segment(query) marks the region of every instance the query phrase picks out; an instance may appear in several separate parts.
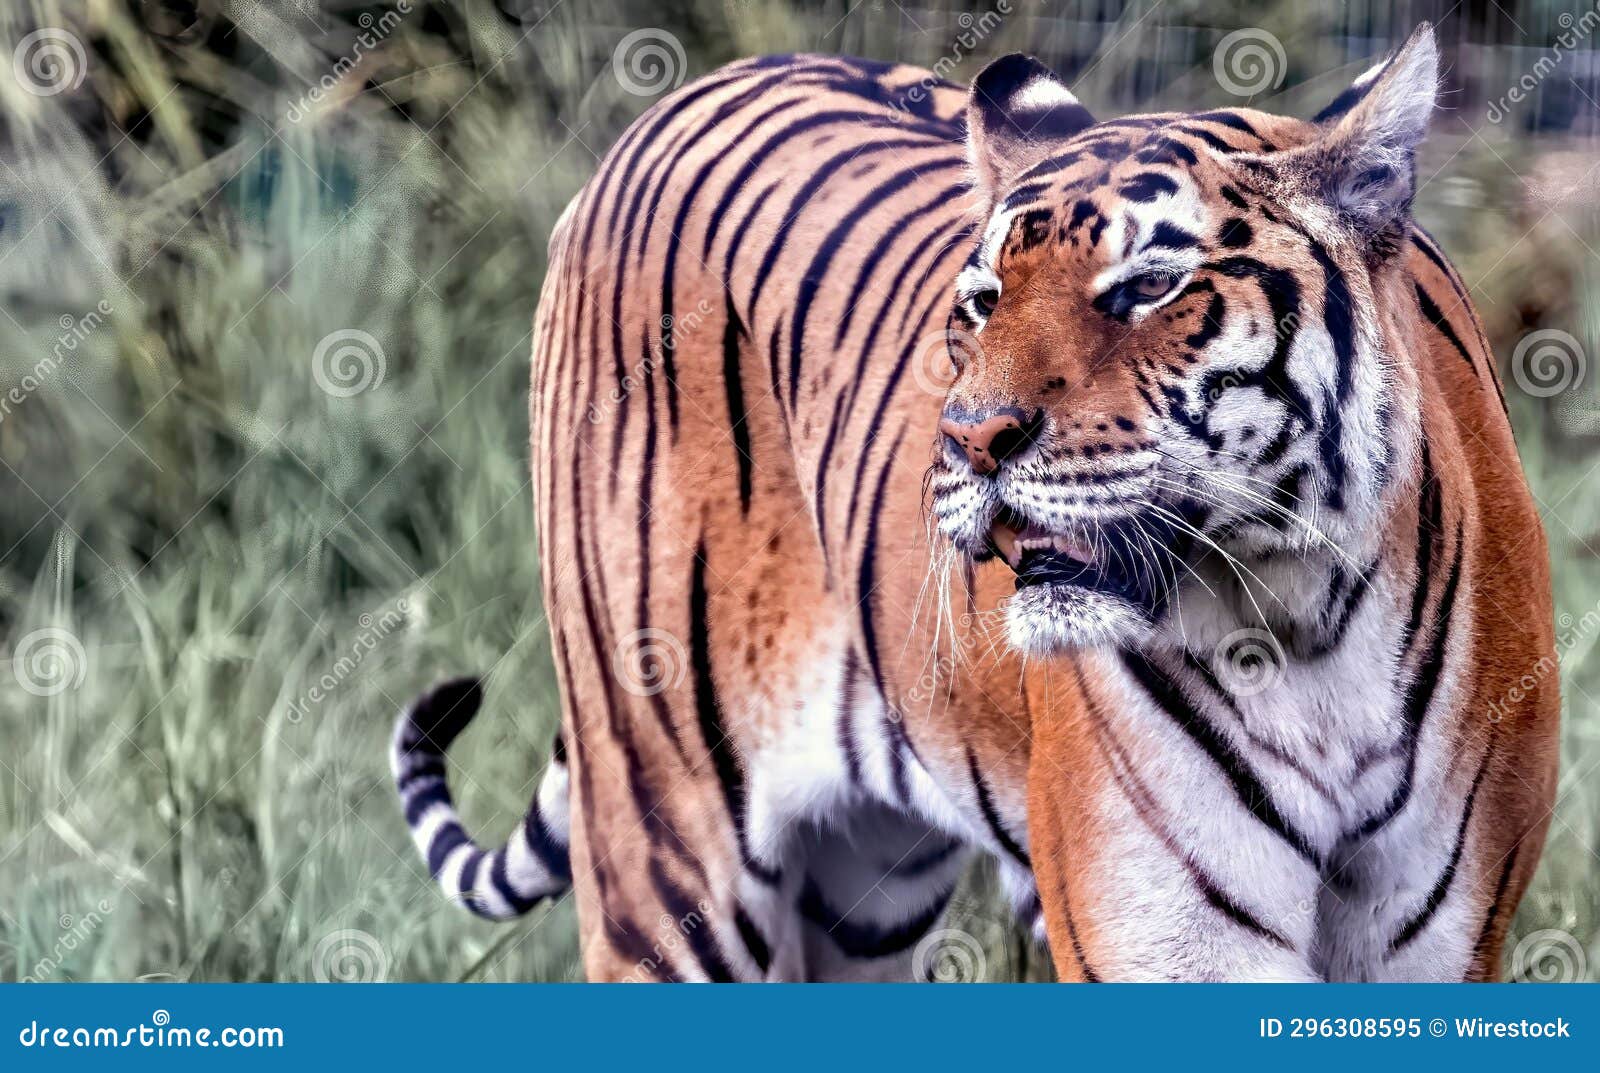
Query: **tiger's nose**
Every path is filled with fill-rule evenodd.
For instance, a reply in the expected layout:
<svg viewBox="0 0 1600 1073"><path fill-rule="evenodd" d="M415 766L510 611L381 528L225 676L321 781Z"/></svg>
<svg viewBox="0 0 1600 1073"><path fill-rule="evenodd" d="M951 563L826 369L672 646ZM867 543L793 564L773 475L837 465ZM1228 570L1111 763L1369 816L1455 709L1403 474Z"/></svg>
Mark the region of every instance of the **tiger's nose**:
<svg viewBox="0 0 1600 1073"><path fill-rule="evenodd" d="M940 430L957 449L964 453L972 469L979 475L989 475L996 471L1001 463L1023 451L1035 441L1039 422L1025 421L1020 412L1007 408L976 421L966 420L953 416L945 416L940 423Z"/></svg>

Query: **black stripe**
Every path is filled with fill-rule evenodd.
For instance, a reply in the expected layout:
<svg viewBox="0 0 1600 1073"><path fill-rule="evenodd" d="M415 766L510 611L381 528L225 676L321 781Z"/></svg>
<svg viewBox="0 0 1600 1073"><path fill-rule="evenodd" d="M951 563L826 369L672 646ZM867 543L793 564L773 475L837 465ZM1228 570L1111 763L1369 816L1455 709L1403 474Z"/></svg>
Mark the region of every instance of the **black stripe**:
<svg viewBox="0 0 1600 1073"><path fill-rule="evenodd" d="M512 912L520 915L533 907L540 898L525 896L513 887L507 874L507 852L501 851L494 854L491 862L490 883L500 898L508 905Z"/></svg>
<svg viewBox="0 0 1600 1073"><path fill-rule="evenodd" d="M1444 313L1432 300L1420 282L1414 281L1414 287L1421 310L1424 316L1447 340L1477 377L1481 378L1481 372L1459 337L1445 317Z"/></svg>
<svg viewBox="0 0 1600 1073"><path fill-rule="evenodd" d="M864 113L844 110L834 110L806 116L777 130L751 152L739 170L725 184L723 194L709 216L702 251L703 256L708 256L722 221L737 196L749 187L749 183L768 156L785 142L821 127L836 124L861 125ZM910 129L929 132L934 128L918 125ZM805 101L791 102L798 105Z"/></svg>
<svg viewBox="0 0 1600 1073"><path fill-rule="evenodd" d="M1409 800L1414 782L1420 734L1440 677L1446 655L1462 561L1464 541L1464 519L1457 526L1453 560L1442 589L1438 608L1435 615L1433 635L1427 651L1417 666L1404 698L1401 744L1406 750L1406 762L1400 781L1388 802L1356 831L1356 837L1366 838L1384 826L1400 812Z"/></svg>
<svg viewBox="0 0 1600 1073"><path fill-rule="evenodd" d="M1075 959L1086 983L1099 983L1103 981L1098 973L1090 966L1080 939L1070 907L1064 901L1064 915L1069 939Z"/></svg>
<svg viewBox="0 0 1600 1073"><path fill-rule="evenodd" d="M752 492L752 467L751 440L744 397L740 360L741 352L741 340L748 340L748 335L734 308L731 291L725 290L725 326L723 338L723 375L729 418L729 425L734 447L742 514L748 514Z"/></svg>
<svg viewBox="0 0 1600 1073"><path fill-rule="evenodd" d="M856 744L854 728L855 702L855 679L858 669L856 653L852 647L847 653L844 667L839 714L837 724L837 741L845 760L847 772L852 786L860 786L862 773Z"/></svg>
<svg viewBox="0 0 1600 1073"><path fill-rule="evenodd" d="M902 952L918 941L939 918L945 907L950 893L947 889L924 911L904 922L882 928L854 920L830 907L814 881L807 876L797 907L804 918L825 931L836 947L849 958L862 960L880 958Z"/></svg>
<svg viewBox="0 0 1600 1073"><path fill-rule="evenodd" d="M1395 51L1384 62L1381 68L1366 82L1358 85L1354 84L1342 92L1327 106L1314 116L1313 122L1324 123L1339 118L1355 107L1387 73L1389 67L1399 50Z"/></svg>
<svg viewBox="0 0 1600 1073"><path fill-rule="evenodd" d="M1118 190L1118 194L1125 199L1136 202L1151 202L1162 196L1174 194L1178 188L1176 182L1167 175L1157 172L1144 172L1135 175L1126 181ZM1081 211L1087 203L1081 201L1075 206L1072 221L1073 225L1081 224L1084 215ZM1075 225L1068 230L1076 230Z"/></svg>
<svg viewBox="0 0 1600 1073"><path fill-rule="evenodd" d="M1005 852L1024 867L1031 869L1031 861L1028 854L1012 836L1006 828L993 802L990 789L980 769L973 747L969 745L966 749L970 775L974 784L980 809L997 842Z"/></svg>
<svg viewBox="0 0 1600 1073"><path fill-rule="evenodd" d="M1336 363L1334 397L1324 418L1320 447L1321 458L1328 477L1325 499L1330 509L1343 510L1347 465L1342 448L1344 412L1354 381L1355 343L1353 304L1343 273L1318 241L1309 240L1310 249L1324 274L1324 323L1333 344Z"/></svg>
<svg viewBox="0 0 1600 1073"><path fill-rule="evenodd" d="M949 210L952 200L966 193L970 188L964 181L940 188L930 200L903 214L883 227L877 241L862 259L861 266L847 294L849 305L840 319L833 340L834 348L841 348L857 310L869 294L868 282L872 275L888 269L893 284L903 281L904 273L909 266L903 263L889 264L884 260L894 243L905 236L908 228L927 216ZM927 241L917 243L912 252L913 257L920 255L929 246ZM885 298L877 323L893 296ZM941 224L941 231L950 225L947 221Z"/></svg>
<svg viewBox="0 0 1600 1073"><path fill-rule="evenodd" d="M931 147L932 143L922 138L902 138L889 141L873 142L865 147L858 146L842 151L815 165L806 182L795 194L785 210L783 223L777 228L756 271L747 308L753 316L763 290L791 234L791 230L799 215L817 193L840 169L864 157L888 151ZM798 127L820 118L814 116L793 125ZM847 113L859 121L859 116ZM835 113L821 113L825 116Z"/></svg>
<svg viewBox="0 0 1600 1073"><path fill-rule="evenodd" d="M470 839L460 823L452 820L441 825L436 831L428 846L427 865L431 877L437 880L448 855L459 846L470 843Z"/></svg>
<svg viewBox="0 0 1600 1073"><path fill-rule="evenodd" d="M894 466L906 429L902 426L888 451L887 460L879 474L870 512L866 534L860 552L857 603L860 615L862 642L873 677L880 693L884 692L885 683L880 662L874 618L875 594L877 583L875 576L879 521L882 512L883 498L888 476ZM864 459L862 469L866 468Z"/></svg>
<svg viewBox="0 0 1600 1073"><path fill-rule="evenodd" d="M649 862L649 871L652 884L661 900L662 908L675 919L677 930L682 933L702 969L712 983L734 982L736 978L712 932L710 922L697 903L667 874L660 858L652 856Z"/></svg>
<svg viewBox="0 0 1600 1073"><path fill-rule="evenodd" d="M570 879L570 861L566 847L558 842L543 818L539 800L536 795L524 817L523 828L525 842L529 849L553 879L565 881Z"/></svg>
<svg viewBox="0 0 1600 1073"><path fill-rule="evenodd" d="M1199 121L1216 123L1242 132L1260 140L1260 136L1256 129L1246 120L1235 113L1227 111L1209 111L1188 116L1187 119L1191 122Z"/></svg>
<svg viewBox="0 0 1600 1073"><path fill-rule="evenodd" d="M735 925L750 957L757 966L760 972L764 977L770 965L770 947L759 929L749 917L742 905L736 905L735 910Z"/></svg>
<svg viewBox="0 0 1600 1073"><path fill-rule="evenodd" d="M827 279L830 264L851 233L872 210L916 181L925 179L927 175L966 166L959 160L945 160L905 168L864 194L820 242L799 281L791 318L788 379L790 407L792 412L798 405L805 325L812 305Z"/></svg>
<svg viewBox="0 0 1600 1073"><path fill-rule="evenodd" d="M953 839L918 857L889 866L884 871L899 880L906 880L924 875L948 860L964 845L959 841Z"/></svg>
<svg viewBox="0 0 1600 1073"><path fill-rule="evenodd" d="M1321 856L1305 837L1279 811L1270 793L1246 760L1234 747L1184 695L1176 682L1141 654L1123 654L1123 664L1163 713L1173 720L1217 766L1231 785L1239 802L1247 811L1315 867L1321 868Z"/></svg>
<svg viewBox="0 0 1600 1073"><path fill-rule="evenodd" d="M405 819L409 827L416 827L425 812L434 805L442 804L448 807L452 805L452 799L446 783L442 777L433 776L428 785L420 789L407 788L403 790Z"/></svg>
<svg viewBox="0 0 1600 1073"><path fill-rule="evenodd" d="M1432 579L1432 562L1437 538L1443 535L1443 508L1442 491L1432 467L1430 444L1425 434L1420 440L1420 464L1418 520L1415 556L1416 572L1409 614L1401 634L1401 656L1409 654L1412 642L1420 628Z"/></svg>
<svg viewBox="0 0 1600 1073"><path fill-rule="evenodd" d="M690 617L690 655L696 708L701 736L719 783L744 865L756 877L770 883L777 879L773 872L754 859L749 851L746 827L747 803L743 761L725 727L712 673L708 607L709 598L706 585L706 550L703 537L694 554L690 583L689 609Z"/></svg>
<svg viewBox="0 0 1600 1073"><path fill-rule="evenodd" d="M1516 862L1520 844L1514 844L1505 857L1493 896L1486 911L1485 919L1474 946L1475 958L1486 958L1489 952L1488 948L1494 925L1499 915L1503 898L1506 892ZM1498 976L1499 965L1490 966Z"/></svg>
<svg viewBox="0 0 1600 1073"><path fill-rule="evenodd" d="M1188 870L1207 902L1226 917L1243 928L1263 937L1286 949L1293 949L1293 944L1284 936L1257 918L1252 913L1236 902L1223 890L1196 864L1189 862Z"/></svg>
<svg viewBox="0 0 1600 1073"><path fill-rule="evenodd" d="M655 377L649 374L644 378L646 393L646 428L638 494L640 506L636 524L640 560L637 607L637 630L649 631L651 618L650 605L652 570L650 547L652 531L651 523L656 472L655 462L658 443L658 429L655 401ZM658 724L671 743L679 759L687 762L687 754L663 689L651 692L650 703ZM582 501L577 494L578 474L582 469L574 459L573 470L575 527L581 524L575 519ZM641 327L641 344L647 362L650 357L647 327ZM603 651L596 634L595 652ZM596 584L603 584L603 578L596 578Z"/></svg>
<svg viewBox="0 0 1600 1073"><path fill-rule="evenodd" d="M690 213L701 189L725 158L720 154L711 154L700 166L686 189L678 198L678 210L668 237L668 245L661 263L662 277L660 349L670 430L675 441L678 424L678 392L675 361L674 294L678 253ZM768 83L763 82L725 103L679 147L663 168L645 222L635 264L636 269L642 265L651 229L658 213L660 200L669 184L669 179L687 152L701 139L768 89ZM744 128L746 133L754 129L792 102L781 102L756 117ZM618 271L619 289L625 273ZM652 366L646 365L647 376L653 375Z"/></svg>
<svg viewBox="0 0 1600 1073"><path fill-rule="evenodd" d="M1176 132L1199 139L1218 152L1226 154L1242 151L1241 147L1236 147L1224 139L1209 131L1185 125L1181 125L1171 128Z"/></svg>
<svg viewBox="0 0 1600 1073"><path fill-rule="evenodd" d="M1492 728L1490 740L1466 799L1449 860L1418 911L1398 932L1390 945L1390 955L1397 953L1413 940L1427 925L1440 908L1456 875L1464 848L1477 796L1494 751L1495 736Z"/></svg>
<svg viewBox="0 0 1600 1073"><path fill-rule="evenodd" d="M1143 246L1144 251L1154 248L1187 249L1199 246L1199 240L1196 235L1167 221L1161 221L1154 227L1150 240Z"/></svg>
<svg viewBox="0 0 1600 1073"><path fill-rule="evenodd" d="M1226 313L1226 301L1221 293L1213 293L1198 328L1184 339L1185 346L1198 349L1206 346L1221 334Z"/></svg>

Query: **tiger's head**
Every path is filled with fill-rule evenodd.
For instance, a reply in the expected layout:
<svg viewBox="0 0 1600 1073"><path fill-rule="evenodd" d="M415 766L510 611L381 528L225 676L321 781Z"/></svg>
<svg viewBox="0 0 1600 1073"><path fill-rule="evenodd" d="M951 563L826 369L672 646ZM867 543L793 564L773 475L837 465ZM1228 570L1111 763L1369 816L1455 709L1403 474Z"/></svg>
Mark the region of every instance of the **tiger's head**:
<svg viewBox="0 0 1600 1073"><path fill-rule="evenodd" d="M1322 555L1361 556L1380 539L1379 513L1390 477L1410 464L1418 421L1415 378L1404 361L1409 293L1402 264L1415 181L1414 156L1435 102L1438 60L1431 29L1425 25L1385 62L1367 72L1310 122L1245 109L1145 115L1097 123L1060 80L1033 59L1018 54L995 61L975 79L967 111L968 153L983 214L976 250L959 274L948 329L956 375L945 401L930 481L931 507L940 532L975 560L1002 556L1017 574L1017 592L1006 607L1012 645L1034 655L1090 644L1137 644L1172 624L1171 608L1186 578L1272 575L1278 561L1304 564Z"/></svg>

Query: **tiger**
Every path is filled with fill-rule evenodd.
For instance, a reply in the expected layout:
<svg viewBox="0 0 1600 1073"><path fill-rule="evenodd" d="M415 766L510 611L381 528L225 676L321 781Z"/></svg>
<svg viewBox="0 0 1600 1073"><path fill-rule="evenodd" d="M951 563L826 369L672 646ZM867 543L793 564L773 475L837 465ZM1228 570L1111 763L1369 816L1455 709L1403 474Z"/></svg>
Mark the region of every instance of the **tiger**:
<svg viewBox="0 0 1600 1073"><path fill-rule="evenodd" d="M994 60L963 88L913 66L816 54L736 61L663 97L624 133L554 228L535 324L529 409L535 514L563 724L525 820L502 847L482 849L465 830L446 785L444 751L482 704L478 680L446 682L400 715L393 766L414 841L445 894L479 915L504 920L552 897L575 898L584 974L600 982L927 979L940 950L961 938L940 922L973 860L989 859L1022 928L1045 946L1061 981L1494 980L1510 920L1539 859L1555 788L1559 709L1551 590L1540 519L1518 461L1499 372L1464 281L1410 210L1439 76L1435 36L1426 24L1308 120L1243 107L1098 119L1047 66L1021 53Z"/></svg>

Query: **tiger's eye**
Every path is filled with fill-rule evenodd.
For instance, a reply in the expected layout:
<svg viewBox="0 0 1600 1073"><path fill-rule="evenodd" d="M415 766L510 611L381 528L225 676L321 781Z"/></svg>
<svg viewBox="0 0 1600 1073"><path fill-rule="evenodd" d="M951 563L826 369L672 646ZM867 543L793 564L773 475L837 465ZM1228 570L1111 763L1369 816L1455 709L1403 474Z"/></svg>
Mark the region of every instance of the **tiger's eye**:
<svg viewBox="0 0 1600 1073"><path fill-rule="evenodd" d="M1148 273L1135 278L1132 288L1134 293L1141 299L1150 300L1160 298L1169 292L1176 282L1175 278L1167 274L1155 273Z"/></svg>
<svg viewBox="0 0 1600 1073"><path fill-rule="evenodd" d="M981 315L986 318L992 314L997 305L999 298L999 290L987 289L976 294L973 299L974 306Z"/></svg>

